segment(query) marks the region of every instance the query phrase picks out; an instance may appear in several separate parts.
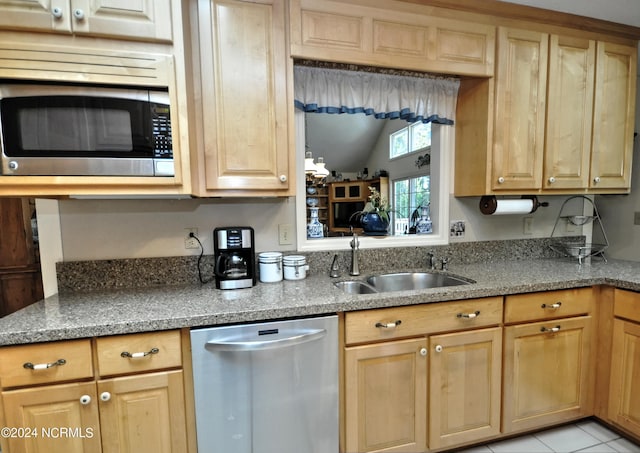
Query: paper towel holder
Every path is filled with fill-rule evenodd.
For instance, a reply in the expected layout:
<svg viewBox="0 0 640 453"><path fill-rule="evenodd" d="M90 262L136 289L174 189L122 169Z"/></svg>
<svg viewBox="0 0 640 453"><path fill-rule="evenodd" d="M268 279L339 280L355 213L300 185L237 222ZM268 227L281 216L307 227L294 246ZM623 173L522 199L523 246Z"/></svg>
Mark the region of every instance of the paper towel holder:
<svg viewBox="0 0 640 453"><path fill-rule="evenodd" d="M485 215L491 215L495 213L498 207L499 202L495 195L489 196L482 196L479 205L481 213ZM550 204L547 202L539 202L537 196L533 195L524 195L517 201L524 200L531 200L531 204L526 211L514 212L514 214L528 214L532 213L536 211L538 207L546 207ZM500 200L503 202L508 200Z"/></svg>

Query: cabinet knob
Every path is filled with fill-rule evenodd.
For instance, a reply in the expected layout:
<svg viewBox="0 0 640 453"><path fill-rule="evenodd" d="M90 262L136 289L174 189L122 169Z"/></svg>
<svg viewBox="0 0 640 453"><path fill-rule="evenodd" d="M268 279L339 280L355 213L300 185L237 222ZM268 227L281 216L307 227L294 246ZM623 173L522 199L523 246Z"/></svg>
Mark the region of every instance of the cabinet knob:
<svg viewBox="0 0 640 453"><path fill-rule="evenodd" d="M90 395L82 395L79 400L82 405L86 405L90 404L91 400L92 399Z"/></svg>
<svg viewBox="0 0 640 453"><path fill-rule="evenodd" d="M556 178L552 176L548 178L548 181L551 185L552 184L556 182Z"/></svg>
<svg viewBox="0 0 640 453"><path fill-rule="evenodd" d="M105 392L107 391L100 393L100 399L105 402L110 400L111 399L111 395L110 392Z"/></svg>
<svg viewBox="0 0 640 453"><path fill-rule="evenodd" d="M597 184L601 182L601 178L598 176L596 177L594 177L593 182Z"/></svg>
<svg viewBox="0 0 640 453"><path fill-rule="evenodd" d="M498 180L497 180L499 184L503 184L505 182L505 178L503 177L499 177Z"/></svg>
<svg viewBox="0 0 640 453"><path fill-rule="evenodd" d="M61 8L59 7L53 7L51 11L54 18L58 19L62 18L63 14L63 12Z"/></svg>
<svg viewBox="0 0 640 453"><path fill-rule="evenodd" d="M78 20L83 20L85 16L84 12L82 9L76 8L78 9L74 9L73 13L74 17Z"/></svg>
<svg viewBox="0 0 640 453"><path fill-rule="evenodd" d="M420 355L423 356L423 357L427 355L427 349L425 348L421 348L420 351Z"/></svg>
<svg viewBox="0 0 640 453"><path fill-rule="evenodd" d="M440 345L436 345L435 347L435 351L438 352L438 353L443 351L443 347Z"/></svg>
<svg viewBox="0 0 640 453"><path fill-rule="evenodd" d="M279 179L282 183L287 182L288 178L287 179L287 175L283 174L281 175L280 175Z"/></svg>

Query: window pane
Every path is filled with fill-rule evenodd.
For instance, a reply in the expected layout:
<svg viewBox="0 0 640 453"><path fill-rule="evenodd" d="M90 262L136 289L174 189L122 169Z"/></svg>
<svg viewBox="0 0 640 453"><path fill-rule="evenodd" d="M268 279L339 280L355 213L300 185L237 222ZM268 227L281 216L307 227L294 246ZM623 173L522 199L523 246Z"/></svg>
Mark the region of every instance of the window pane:
<svg viewBox="0 0 640 453"><path fill-rule="evenodd" d="M411 130L411 145L410 150L411 152L431 146L431 123L423 123L415 123L410 126Z"/></svg>
<svg viewBox="0 0 640 453"><path fill-rule="evenodd" d="M407 127L390 135L390 158L394 158L408 153L408 145L409 133Z"/></svg>

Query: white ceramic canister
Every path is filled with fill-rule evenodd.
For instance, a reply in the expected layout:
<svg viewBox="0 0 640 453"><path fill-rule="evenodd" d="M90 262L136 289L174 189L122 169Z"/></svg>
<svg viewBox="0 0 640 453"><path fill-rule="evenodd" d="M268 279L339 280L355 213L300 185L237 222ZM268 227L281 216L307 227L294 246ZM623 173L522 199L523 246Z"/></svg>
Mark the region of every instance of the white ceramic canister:
<svg viewBox="0 0 640 453"><path fill-rule="evenodd" d="M306 278L306 274L310 267L306 263L306 257L299 255L287 255L283 259L284 276L285 280L300 280Z"/></svg>
<svg viewBox="0 0 640 453"><path fill-rule="evenodd" d="M281 252L263 252L258 255L260 281L268 283L271 282L278 282L283 280L283 268L282 264L283 256Z"/></svg>

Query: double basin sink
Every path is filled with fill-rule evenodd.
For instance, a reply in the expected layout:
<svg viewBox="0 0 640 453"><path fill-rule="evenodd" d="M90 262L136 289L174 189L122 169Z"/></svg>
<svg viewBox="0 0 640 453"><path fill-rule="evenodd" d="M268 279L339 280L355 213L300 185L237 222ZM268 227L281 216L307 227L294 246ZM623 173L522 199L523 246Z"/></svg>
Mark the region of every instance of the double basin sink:
<svg viewBox="0 0 640 453"><path fill-rule="evenodd" d="M354 294L369 294L386 292L427 289L470 284L475 282L456 276L446 274L431 272L402 272L400 273L390 273L374 275L369 277L365 280L356 280L342 281L334 283L335 286L347 293Z"/></svg>

